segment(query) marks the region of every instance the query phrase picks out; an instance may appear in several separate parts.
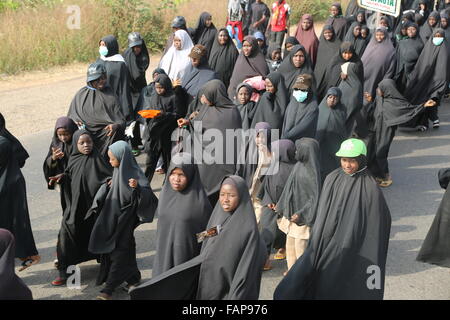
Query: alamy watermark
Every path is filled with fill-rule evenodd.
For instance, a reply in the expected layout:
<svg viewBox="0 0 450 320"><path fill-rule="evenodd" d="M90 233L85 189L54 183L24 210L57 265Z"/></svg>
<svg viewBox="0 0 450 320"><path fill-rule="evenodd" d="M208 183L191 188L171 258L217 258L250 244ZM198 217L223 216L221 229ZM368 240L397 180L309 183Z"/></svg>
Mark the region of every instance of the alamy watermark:
<svg viewBox="0 0 450 320"><path fill-rule="evenodd" d="M71 5L67 7L66 12L69 16L66 22L67 28L71 30L81 29L81 8L77 5Z"/></svg>

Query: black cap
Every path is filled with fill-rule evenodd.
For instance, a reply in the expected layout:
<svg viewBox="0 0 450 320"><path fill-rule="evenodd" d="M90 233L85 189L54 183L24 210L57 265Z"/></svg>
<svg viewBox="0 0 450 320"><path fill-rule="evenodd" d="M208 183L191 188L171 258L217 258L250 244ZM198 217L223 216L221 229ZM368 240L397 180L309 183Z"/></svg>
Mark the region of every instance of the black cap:
<svg viewBox="0 0 450 320"><path fill-rule="evenodd" d="M101 63L97 63L97 62L90 65L87 72L87 81L88 83L95 80L99 79L103 74L106 74L106 70L103 64Z"/></svg>
<svg viewBox="0 0 450 320"><path fill-rule="evenodd" d="M139 32L133 32L128 35L128 44L129 48L136 47L134 46L139 46L143 44L143 41L141 36Z"/></svg>
<svg viewBox="0 0 450 320"><path fill-rule="evenodd" d="M184 17L182 16L176 16L172 22L171 27L174 28L186 28L186 21Z"/></svg>

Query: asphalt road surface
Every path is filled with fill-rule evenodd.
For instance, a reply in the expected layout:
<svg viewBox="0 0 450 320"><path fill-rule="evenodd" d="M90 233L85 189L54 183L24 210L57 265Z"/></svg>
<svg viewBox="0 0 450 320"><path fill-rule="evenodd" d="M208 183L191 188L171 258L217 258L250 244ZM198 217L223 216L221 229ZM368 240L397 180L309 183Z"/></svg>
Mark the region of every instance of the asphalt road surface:
<svg viewBox="0 0 450 320"><path fill-rule="evenodd" d="M450 270L414 261L431 224L444 192L439 186L437 178L438 169L450 166L450 105L447 101L440 109L441 128L422 133L412 132L398 132L391 149L389 164L394 183L391 187L383 190L391 211L392 223L386 274L385 299L450 299ZM81 287L77 289L70 289L66 287L52 287L50 283L58 274L52 264L55 257L55 246L61 219L61 211L57 192L47 190L42 171L43 160L47 152L52 132L46 131L19 137L31 155L23 171L27 182L28 198L33 230L37 246L42 259L41 263L30 268L19 274L32 291L35 299L57 300L62 299L94 299L101 288L94 285L99 266L95 261L79 265L81 272ZM155 253L156 219L153 223L140 226L135 233L137 244L137 257L143 280L151 279L151 269ZM281 279L286 267L285 261L274 261L272 270L263 273L260 299L272 299L274 290ZM163 176L156 174L152 188L159 193ZM128 294L121 290L117 290L114 295L114 299L128 299ZM139 156L138 161L143 164L143 156Z"/></svg>

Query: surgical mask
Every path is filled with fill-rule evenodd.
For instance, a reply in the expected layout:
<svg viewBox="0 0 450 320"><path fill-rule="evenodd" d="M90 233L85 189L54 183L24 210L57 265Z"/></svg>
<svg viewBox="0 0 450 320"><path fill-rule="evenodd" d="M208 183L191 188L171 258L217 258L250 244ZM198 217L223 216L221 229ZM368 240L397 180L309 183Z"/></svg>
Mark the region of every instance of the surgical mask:
<svg viewBox="0 0 450 320"><path fill-rule="evenodd" d="M99 52L101 56L105 56L106 57L108 53L108 48L104 46L100 46L99 51Z"/></svg>
<svg viewBox="0 0 450 320"><path fill-rule="evenodd" d="M303 102L307 99L308 93L308 91L296 90L293 93L294 98L299 102Z"/></svg>
<svg viewBox="0 0 450 320"><path fill-rule="evenodd" d="M433 44L436 46L440 46L443 43L444 39L445 38L439 37L433 37L432 42L433 40Z"/></svg>

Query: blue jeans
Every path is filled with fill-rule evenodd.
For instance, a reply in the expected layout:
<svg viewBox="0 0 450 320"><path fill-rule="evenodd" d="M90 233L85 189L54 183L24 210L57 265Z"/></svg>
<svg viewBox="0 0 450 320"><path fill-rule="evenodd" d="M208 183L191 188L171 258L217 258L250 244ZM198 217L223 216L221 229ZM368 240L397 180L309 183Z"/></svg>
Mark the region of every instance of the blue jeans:
<svg viewBox="0 0 450 320"><path fill-rule="evenodd" d="M236 26L234 29L235 33L233 36L232 32L233 32L232 26L228 25L226 28L227 28L229 35L231 39L236 39L237 43L237 47L238 49L242 49L242 43L239 39L238 34L239 36L239 30Z"/></svg>

